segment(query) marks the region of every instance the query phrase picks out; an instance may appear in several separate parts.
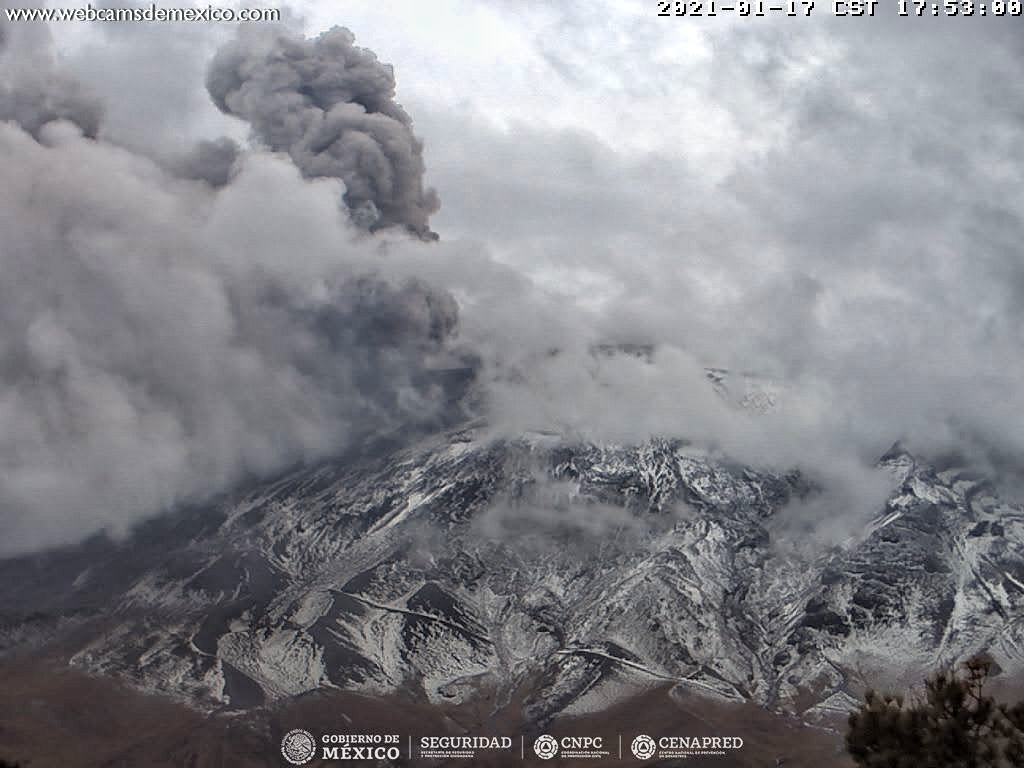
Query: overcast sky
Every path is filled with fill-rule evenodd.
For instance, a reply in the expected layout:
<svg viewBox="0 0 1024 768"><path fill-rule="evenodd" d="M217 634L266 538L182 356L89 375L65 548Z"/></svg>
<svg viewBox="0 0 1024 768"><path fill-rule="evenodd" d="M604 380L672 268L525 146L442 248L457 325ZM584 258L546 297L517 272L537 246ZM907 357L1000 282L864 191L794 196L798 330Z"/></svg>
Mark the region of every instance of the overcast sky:
<svg viewBox="0 0 1024 768"><path fill-rule="evenodd" d="M369 425L422 413L430 395L410 383L440 355L479 360L486 415L500 429L560 428L594 439L638 440L659 432L694 437L752 462L801 466L864 486L862 472L898 438L925 454L957 450L989 469L1014 468L1024 456L1022 366L1024 46L1022 18L900 18L895 3L879 3L874 18L837 18L820 2L809 17L658 18L655 2L500 0L405 2L353 1L293 5L286 14L295 49L312 62L329 49L295 42L341 24L395 71L395 122L363 128L401 143L409 195L377 203L378 212L417 230L426 214L439 241L355 233L336 208L348 157L338 148L338 172L317 144L282 131L273 77L250 73L264 46L250 34L218 66L228 101L217 105L207 88L212 56L236 36L231 25L66 24L47 31L8 24L0 80L0 119L13 120L3 156L11 190L0 206L11 235L1 247L7 292L22 299L8 321L7 396L0 439L2 515L21 531L11 549L45 546L222 490L241 478L329 454ZM725 408L705 386L703 366L726 366L782 383L778 412L752 421ZM106 292L136 296L146 276L167 268L174 301L130 301L132 359L107 347L118 316L107 299L92 298L71 263L86 263ZM52 373L61 354L83 366L95 401L54 378L52 398L28 394L25 360ZM655 361L593 361L589 347L607 341L655 344ZM54 222L88 221L89 244L112 254L102 267ZM363 117L324 109L319 117L340 137ZM366 297L350 281L371 272L391 286ZM100 402L121 416L76 421L84 402ZM305 353L326 348L345 364L314 364ZM387 397L367 396L361 385L386 380ZM196 320L212 306L202 291L221 297L220 314ZM270 295L288 311L253 310ZM172 343L174 366L152 362ZM198 140L238 141L210 146L196 155ZM210 414L232 414L214 431ZM44 126L54 115L77 124Z"/></svg>

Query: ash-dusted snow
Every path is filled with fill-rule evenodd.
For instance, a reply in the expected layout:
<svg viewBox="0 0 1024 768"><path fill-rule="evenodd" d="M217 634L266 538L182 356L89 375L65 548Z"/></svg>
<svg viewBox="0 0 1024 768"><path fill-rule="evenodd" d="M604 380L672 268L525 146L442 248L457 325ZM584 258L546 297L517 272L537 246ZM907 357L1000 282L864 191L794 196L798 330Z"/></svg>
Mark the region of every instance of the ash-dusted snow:
<svg viewBox="0 0 1024 768"><path fill-rule="evenodd" d="M131 567L81 556L63 561L69 596L61 609L79 629L94 620L69 607L102 597L109 608L91 640L73 657L75 665L185 698L200 708L241 707L328 687L383 693L410 689L435 702L462 702L486 687L502 702L526 680L534 681L523 711L532 721L599 710L635 691L668 683L682 691L791 711L799 703L808 716L844 710L872 681L919 672L988 649L1008 675L1024 667L1021 620L1024 615L1024 510L997 498L985 482L954 470L939 472L896 450L877 469L892 476L894 492L862 530L838 543L800 548L779 540L776 519L797 499L817 492L796 473L742 467L678 441L657 440L635 447L586 445L539 436L506 441L463 430L382 455L307 468L181 521L156 543L125 542L138 553Z"/></svg>

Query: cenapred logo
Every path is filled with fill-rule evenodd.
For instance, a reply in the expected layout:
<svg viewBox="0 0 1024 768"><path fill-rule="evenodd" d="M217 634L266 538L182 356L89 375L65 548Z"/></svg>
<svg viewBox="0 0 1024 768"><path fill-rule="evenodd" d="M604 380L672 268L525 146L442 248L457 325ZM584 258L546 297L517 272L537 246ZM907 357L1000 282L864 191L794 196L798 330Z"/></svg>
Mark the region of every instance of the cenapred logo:
<svg viewBox="0 0 1024 768"><path fill-rule="evenodd" d="M551 759L557 755L559 748L557 740L551 735L545 734L538 737L535 741L533 747L535 754L542 759Z"/></svg>
<svg viewBox="0 0 1024 768"><path fill-rule="evenodd" d="M641 734L634 738L631 744L631 751L636 758L642 760L647 760L653 757L657 749L657 744L653 738L645 734Z"/></svg>
<svg viewBox="0 0 1024 768"><path fill-rule="evenodd" d="M660 760L683 759L697 756L703 758L728 755L729 751L743 749L743 739L737 736L663 736L656 739L644 734L635 737L630 745L633 755L640 760L649 760L654 757Z"/></svg>
<svg viewBox="0 0 1024 768"><path fill-rule="evenodd" d="M302 729L293 729L284 736L281 745L281 751L285 760L294 765L303 765L312 760L316 753L316 741L311 733Z"/></svg>

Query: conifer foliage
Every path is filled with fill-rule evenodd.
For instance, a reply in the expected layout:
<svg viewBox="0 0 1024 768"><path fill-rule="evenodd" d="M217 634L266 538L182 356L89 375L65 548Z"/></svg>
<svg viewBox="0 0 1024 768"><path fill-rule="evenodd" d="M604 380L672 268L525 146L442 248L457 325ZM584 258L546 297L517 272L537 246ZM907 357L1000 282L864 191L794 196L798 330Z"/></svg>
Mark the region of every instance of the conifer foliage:
<svg viewBox="0 0 1024 768"><path fill-rule="evenodd" d="M993 665L987 657L975 657L962 664L961 669L937 673L926 681L924 695L908 702L903 696L867 691L861 709L851 714L846 739L847 750L857 766L866 768L1024 768L1024 701L1013 705L1000 704L984 691Z"/></svg>

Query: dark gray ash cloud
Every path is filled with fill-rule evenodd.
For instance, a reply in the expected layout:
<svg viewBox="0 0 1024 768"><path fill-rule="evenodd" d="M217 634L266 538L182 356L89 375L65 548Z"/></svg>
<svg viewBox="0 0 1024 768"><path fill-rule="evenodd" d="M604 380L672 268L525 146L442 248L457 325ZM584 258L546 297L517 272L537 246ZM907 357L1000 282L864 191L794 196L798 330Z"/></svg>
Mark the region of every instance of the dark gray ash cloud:
<svg viewBox="0 0 1024 768"><path fill-rule="evenodd" d="M171 167L176 173L184 178L204 181L214 187L223 187L229 183L238 169L240 150L239 144L229 138L223 137L216 140L201 140L190 150L171 161Z"/></svg>
<svg viewBox="0 0 1024 768"><path fill-rule="evenodd" d="M457 345L458 305L447 292L407 270L383 268L380 254L390 243L355 226L338 203L343 184L335 178L308 180L284 157L258 152L242 153L231 140L208 141L175 162L102 139L104 129L86 89L53 58L49 40L32 30L11 29L2 56L17 52L19 68L34 59L52 67L35 73L6 69L0 75L0 229L0 481L1 555L68 543L101 529L116 533L147 516L342 450L368 434L435 428L456 407L474 367Z"/></svg>
<svg viewBox="0 0 1024 768"><path fill-rule="evenodd" d="M346 28L335 28L310 41L282 29L241 29L237 39L219 51L208 70L207 88L218 108L249 122L256 138L274 151L287 151L306 177L339 177L346 185L345 201L356 219L372 229L401 225L423 238L432 237L427 218L440 207L436 193L423 185L424 166L422 142L413 134L411 118L395 100L395 80L391 67L381 63L373 52L355 45L355 38Z"/></svg>
<svg viewBox="0 0 1024 768"><path fill-rule="evenodd" d="M55 120L65 120L76 124L86 136L95 137L100 127L103 110L97 97L76 78L59 67L47 27L40 24L21 24L15 35L14 24L0 20L0 121L13 121L35 137L44 125ZM0 2L0 17L7 5Z"/></svg>

